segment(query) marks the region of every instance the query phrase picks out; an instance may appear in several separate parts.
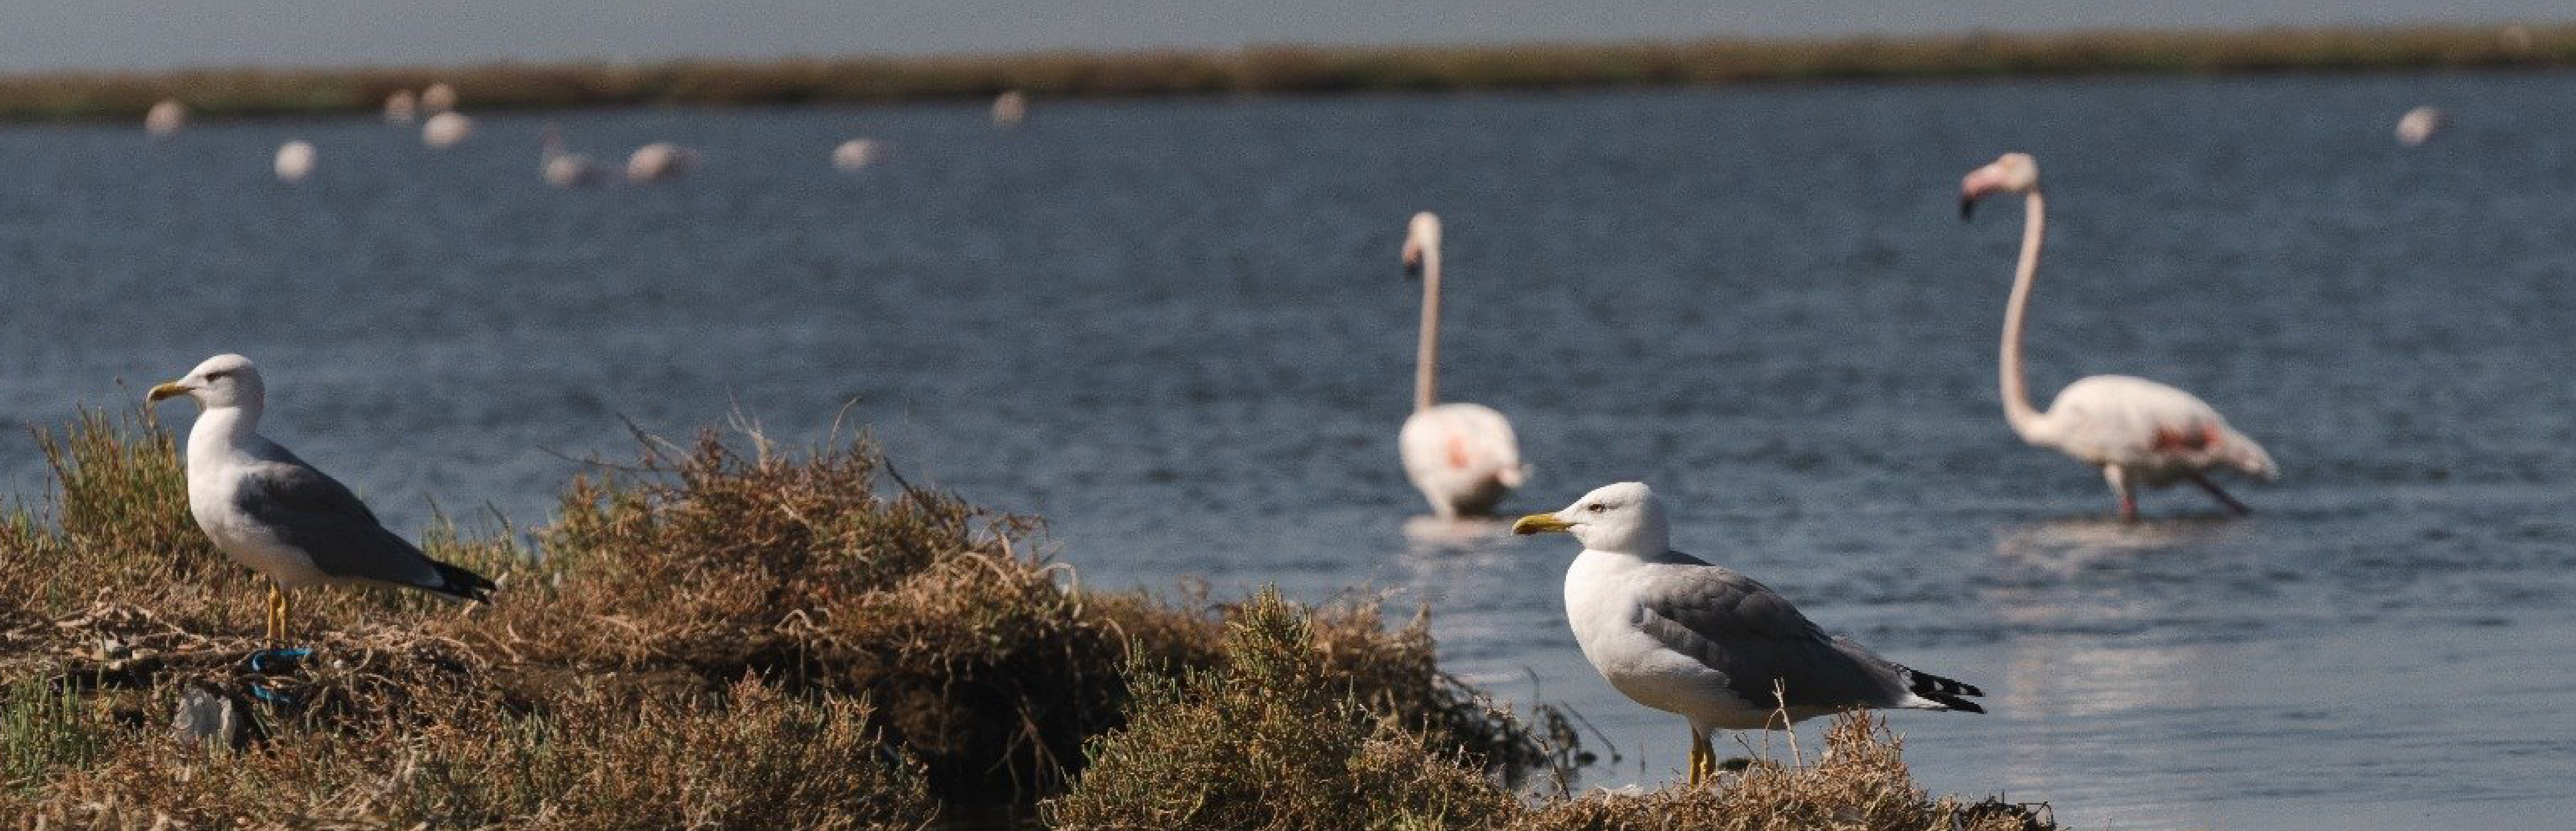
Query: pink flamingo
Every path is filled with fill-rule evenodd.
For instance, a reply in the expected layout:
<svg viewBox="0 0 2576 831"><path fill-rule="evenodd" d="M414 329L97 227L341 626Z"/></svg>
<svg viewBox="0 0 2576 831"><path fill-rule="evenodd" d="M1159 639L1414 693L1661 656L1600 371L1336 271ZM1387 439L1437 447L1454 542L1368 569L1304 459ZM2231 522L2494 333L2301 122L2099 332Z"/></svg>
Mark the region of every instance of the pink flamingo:
<svg viewBox="0 0 2576 831"><path fill-rule="evenodd" d="M1424 282L1418 350L1415 412L1403 424L1398 438L1402 464L1408 476L1442 519L1489 513L1506 493L1525 482L1528 470L1520 461L1515 434L1505 416L1487 406L1467 402L1437 403L1436 383L1440 308L1440 222L1433 213L1421 212L1412 217L1402 251L1404 265Z"/></svg>
<svg viewBox="0 0 2576 831"><path fill-rule="evenodd" d="M2249 510L2208 478L2209 472L2228 467L2266 481L2277 478L2277 467L2260 445L2230 427L2222 416L2198 397L2164 384L2128 376L2106 375L2083 378L2065 387L2045 413L2030 404L2023 377L2021 342L2025 313L2042 246L2044 209L2036 161L2026 153L2009 153L1965 176L1961 185L1961 213L1966 219L1979 198L2000 192L2019 193L2026 198L2026 227L2001 339L2000 392L2008 422L2015 432L2033 446L2052 447L2078 460L2099 467L2120 503L2120 515L2125 521L2137 519L2136 489L2165 487L2185 480L2197 485L2233 512L2241 514Z"/></svg>

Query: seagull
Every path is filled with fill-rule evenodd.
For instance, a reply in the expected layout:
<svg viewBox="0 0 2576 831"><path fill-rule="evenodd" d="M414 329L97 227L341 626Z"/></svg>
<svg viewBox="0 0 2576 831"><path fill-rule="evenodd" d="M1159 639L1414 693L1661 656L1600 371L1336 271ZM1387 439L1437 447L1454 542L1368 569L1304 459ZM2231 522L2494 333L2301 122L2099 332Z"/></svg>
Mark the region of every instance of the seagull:
<svg viewBox="0 0 2576 831"><path fill-rule="evenodd" d="M384 527L348 488L256 432L265 394L261 378L250 360L233 353L210 357L180 379L155 386L147 395L150 402L185 395L202 409L189 434L185 466L190 512L215 545L233 560L270 577L267 638L279 642L287 637L288 590L324 583L378 584L421 589L461 599L486 600L496 584L467 570L430 559L421 550Z"/></svg>
<svg viewBox="0 0 2576 831"><path fill-rule="evenodd" d="M1570 533L1585 546L1566 574L1565 590L1568 618L1584 655L1613 687L1644 706L1685 716L1691 730L1689 781L1694 787L1713 774L1717 761L1709 741L1714 730L1767 729L1821 715L1852 709L1896 708L1985 712L1967 697L1984 695L1978 687L1894 664L1846 637L1828 635L1783 597L1750 577L1670 549L1670 527L1659 498L1644 484L1629 482L1601 486L1560 512L1524 516L1513 525L1514 534Z"/></svg>

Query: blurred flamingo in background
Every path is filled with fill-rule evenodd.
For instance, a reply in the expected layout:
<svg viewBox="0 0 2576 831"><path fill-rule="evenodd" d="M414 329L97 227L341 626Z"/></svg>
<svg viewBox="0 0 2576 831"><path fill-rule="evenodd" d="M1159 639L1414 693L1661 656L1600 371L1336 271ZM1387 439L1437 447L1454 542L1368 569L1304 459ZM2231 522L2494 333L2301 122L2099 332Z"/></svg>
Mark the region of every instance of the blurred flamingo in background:
<svg viewBox="0 0 2576 831"><path fill-rule="evenodd" d="M696 152L669 142L656 142L640 147L631 154L626 168L627 178L633 182L653 182L676 177L695 165Z"/></svg>
<svg viewBox="0 0 2576 831"><path fill-rule="evenodd" d="M2230 468L2267 481L2278 477L2274 463L2259 445L2230 427L2217 411L2190 393L2153 381L2118 375L2089 376L2064 387L2046 413L2032 408L2023 378L2021 343L2025 313L2042 246L2044 209L2035 159L2024 153L2009 153L1967 175L1961 183L1961 217L1968 217L1978 199L1994 193L2020 193L2026 197L2025 233L2001 337L2000 392L2011 428L2031 445L2054 448L2100 469L2119 501L2122 519L2137 519L2136 490L2190 481L2235 513L2249 510L2207 478L2212 471Z"/></svg>
<svg viewBox="0 0 2576 831"><path fill-rule="evenodd" d="M1406 473L1441 518L1488 514L1506 493L1525 482L1527 469L1520 461L1515 434L1506 418L1489 407L1471 403L1436 404L1436 386L1441 274L1440 247L1441 225L1436 215L1424 211L1413 216L1401 253L1406 267L1424 282L1418 351L1415 411L1404 423L1399 438L1401 460Z"/></svg>
<svg viewBox="0 0 2576 831"><path fill-rule="evenodd" d="M568 151L557 126L550 122L541 128L541 177L546 183L559 187L572 187L596 183L604 177L607 169L588 155Z"/></svg>
<svg viewBox="0 0 2576 831"><path fill-rule="evenodd" d="M991 106L991 117L994 124L1006 128L1016 127L1024 121L1027 111L1027 96L1019 90L1009 90L997 95Z"/></svg>
<svg viewBox="0 0 2576 831"><path fill-rule="evenodd" d="M423 142L431 148L446 148L458 144L471 135L474 125L472 119L460 113L449 111L443 111L430 116L422 125Z"/></svg>
<svg viewBox="0 0 2576 831"><path fill-rule="evenodd" d="M2395 134L2402 146L2413 147L2423 145L2441 132L2448 122L2447 114L2437 108L2429 106L2418 106L2402 115L2395 128Z"/></svg>
<svg viewBox="0 0 2576 831"><path fill-rule="evenodd" d="M311 173L316 163L316 148L310 142L299 139L286 142L276 151L273 162L275 175L282 181L292 183L301 181Z"/></svg>
<svg viewBox="0 0 2576 831"><path fill-rule="evenodd" d="M854 171L863 169L874 163L881 154L881 143L872 139L852 139L837 146L831 156L832 164L836 169L844 171Z"/></svg>
<svg viewBox="0 0 2576 831"><path fill-rule="evenodd" d="M386 122L397 125L408 125L415 120L419 108L416 95L411 90L401 89L389 93L383 105L383 117Z"/></svg>
<svg viewBox="0 0 2576 831"><path fill-rule="evenodd" d="M430 85L420 93L417 103L421 110L433 114L449 112L455 109L459 101L457 91L448 83L438 82Z"/></svg>
<svg viewBox="0 0 2576 831"><path fill-rule="evenodd" d="M184 125L188 115L186 106L176 100L163 100L153 105L147 112L145 119L145 126L148 134L154 138L164 138L174 133Z"/></svg>

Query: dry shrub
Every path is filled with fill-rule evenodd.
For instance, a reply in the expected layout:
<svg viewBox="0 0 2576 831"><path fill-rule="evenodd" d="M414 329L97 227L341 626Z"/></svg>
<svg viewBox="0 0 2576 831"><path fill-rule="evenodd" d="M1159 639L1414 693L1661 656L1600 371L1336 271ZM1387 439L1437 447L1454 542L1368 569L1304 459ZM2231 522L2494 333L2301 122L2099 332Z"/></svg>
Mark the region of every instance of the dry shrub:
<svg viewBox="0 0 2576 831"><path fill-rule="evenodd" d="M201 625L223 622L204 618L207 592L246 592L258 585L246 571L230 565L197 527L187 508L183 470L172 435L145 410L122 416L86 409L60 432L38 429L34 435L52 470L56 487L47 497L56 526L50 529L24 509L0 523L0 613L0 623L24 623L88 606L108 587L154 587L158 596L173 588L192 597L155 596L156 605Z"/></svg>
<svg viewBox="0 0 2576 831"><path fill-rule="evenodd" d="M682 454L647 438L645 459L629 472L576 478L562 499L559 518L545 533L546 585L527 588L539 601L502 605L497 623L522 628L508 646L523 658L562 663L695 666L729 674L744 666L792 663L816 610L887 587L944 559L974 556L1009 558L1009 538L1026 532L1024 521L982 511L945 495L906 488L890 498L875 492L884 456L868 441L791 461L753 433L754 456L744 457L710 430Z"/></svg>
<svg viewBox="0 0 2576 831"><path fill-rule="evenodd" d="M917 766L871 734L869 707L855 700L801 701L755 679L728 687L722 696L654 696L595 689L574 691L543 716L519 716L499 709L415 732L288 731L245 752L176 740L150 730L121 735L116 755L91 767L64 772L35 792L0 797L0 808L46 827L119 829L176 828L409 828L419 826L509 829L909 829L925 827L936 811Z"/></svg>
<svg viewBox="0 0 2576 831"><path fill-rule="evenodd" d="M1938 828L1947 831L2042 831L2054 827L2044 804L2034 809L1992 800L1969 805L1949 796L1934 801L1916 786L1901 758L1902 740L1887 729L1883 719L1865 710L1838 716L1826 731L1826 754L1811 767L1756 763L1737 773L1724 774L1709 787L1676 786L1644 794L1599 792L1538 807L1506 826L1513 831L1662 831L1679 827L1723 831L1916 831Z"/></svg>
<svg viewBox="0 0 2576 831"><path fill-rule="evenodd" d="M1513 812L1516 798L1486 778L1481 766L1412 732L1354 699L1347 675L1334 667L1333 647L1305 612L1266 590L1240 610L1224 642L1230 661L1221 669L1197 670L1172 678L1138 659L1128 670L1137 693L1129 706L1129 725L1091 742L1089 767L1069 793L1045 803L1042 814L1056 827L1095 829L1258 829L1262 831L1483 828Z"/></svg>

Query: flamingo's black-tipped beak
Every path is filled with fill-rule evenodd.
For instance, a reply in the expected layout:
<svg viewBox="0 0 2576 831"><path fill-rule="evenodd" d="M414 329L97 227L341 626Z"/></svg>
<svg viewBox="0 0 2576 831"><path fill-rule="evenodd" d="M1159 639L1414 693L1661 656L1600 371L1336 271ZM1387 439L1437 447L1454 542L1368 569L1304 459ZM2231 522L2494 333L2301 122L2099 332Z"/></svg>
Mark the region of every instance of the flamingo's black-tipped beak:
<svg viewBox="0 0 2576 831"><path fill-rule="evenodd" d="M1962 222L1972 219L1973 209L1977 201L1975 197L1962 195L1959 205L1959 212Z"/></svg>

